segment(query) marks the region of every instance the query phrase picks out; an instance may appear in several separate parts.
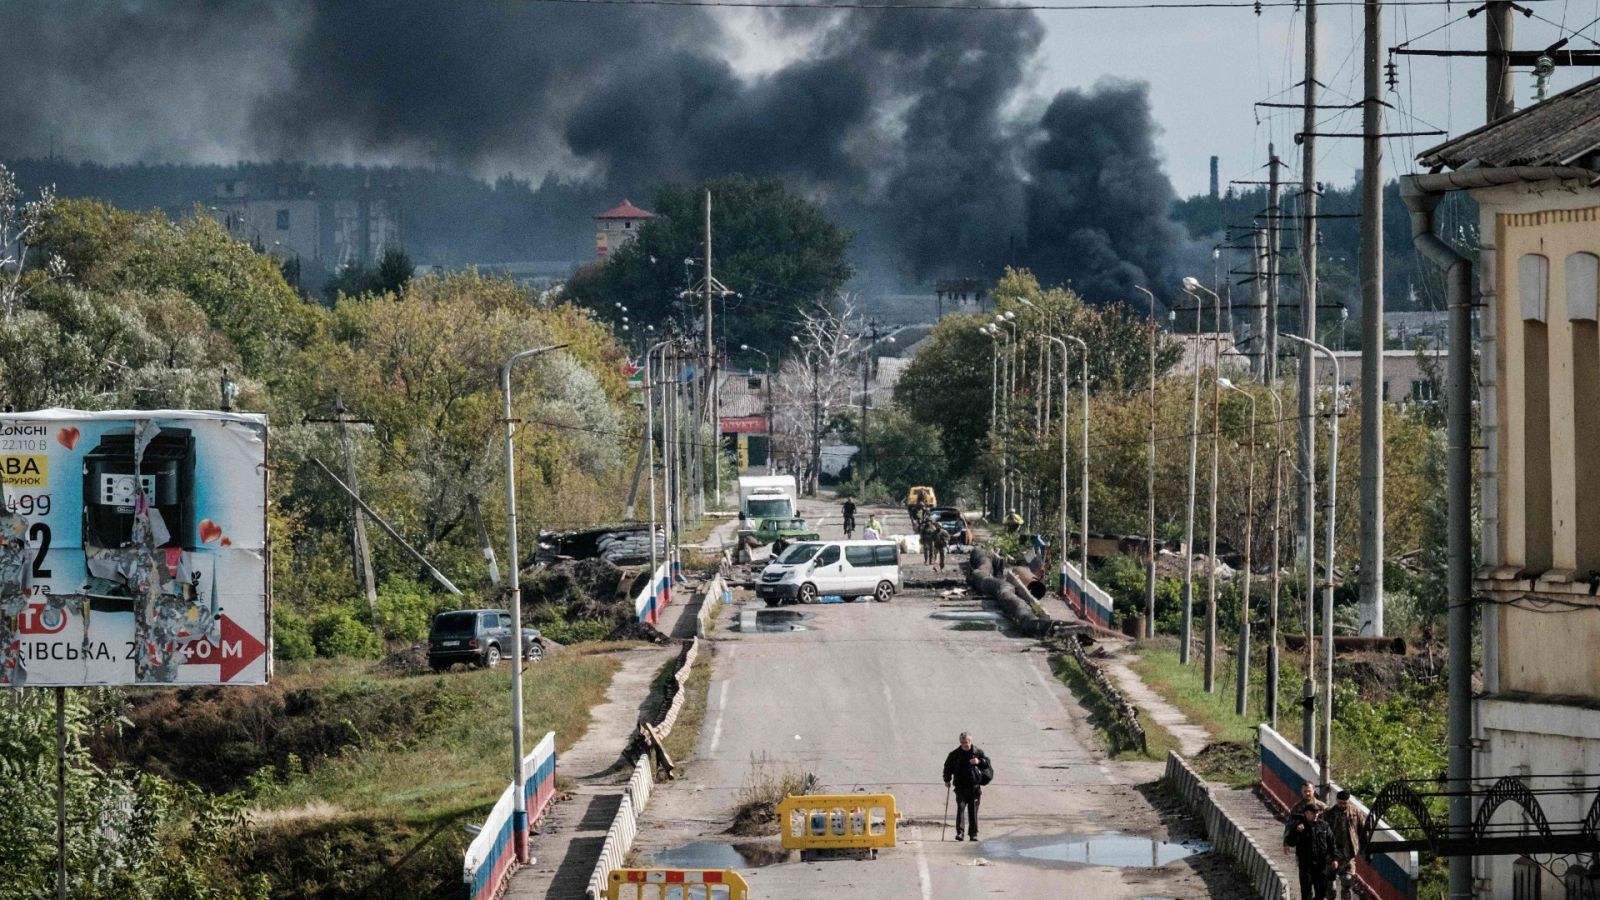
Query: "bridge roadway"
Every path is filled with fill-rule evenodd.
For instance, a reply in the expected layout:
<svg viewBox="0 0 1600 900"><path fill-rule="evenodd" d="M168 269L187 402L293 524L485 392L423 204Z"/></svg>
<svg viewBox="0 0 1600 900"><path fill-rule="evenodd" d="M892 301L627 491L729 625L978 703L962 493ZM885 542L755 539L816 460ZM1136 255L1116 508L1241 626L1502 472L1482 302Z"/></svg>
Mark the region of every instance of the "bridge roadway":
<svg viewBox="0 0 1600 900"><path fill-rule="evenodd" d="M639 830L634 857L644 865L653 853L695 841L748 842L726 834L741 789L756 768L812 772L826 792L893 792L903 815L899 845L870 861L789 862L740 869L761 898L869 897L940 898L1006 894L1024 897L1243 897L1249 894L1214 854L1200 854L1159 867L1126 868L1020 859L1019 848L1111 831L1160 838L1170 837L1158 807L1171 807L1150 784L1159 776L1159 763L1108 761L1077 701L1051 672L1048 656L1035 641L986 630L955 630L955 622L930 616L937 611L979 611L982 605L967 598L941 599L939 594L961 576L955 564L941 577L918 558L904 566L910 587L889 604L862 602L801 607L805 631L743 634L730 628L742 609L765 608L743 590L719 616L705 719L684 779L658 787ZM995 761L995 782L985 789L980 818L982 844L941 841L940 823L946 795L941 779L941 763L964 729ZM822 520L824 537L839 535L837 506L807 503L802 511ZM903 510L886 521L890 533L908 530ZM1172 837L1194 837L1192 822L1176 824Z"/></svg>

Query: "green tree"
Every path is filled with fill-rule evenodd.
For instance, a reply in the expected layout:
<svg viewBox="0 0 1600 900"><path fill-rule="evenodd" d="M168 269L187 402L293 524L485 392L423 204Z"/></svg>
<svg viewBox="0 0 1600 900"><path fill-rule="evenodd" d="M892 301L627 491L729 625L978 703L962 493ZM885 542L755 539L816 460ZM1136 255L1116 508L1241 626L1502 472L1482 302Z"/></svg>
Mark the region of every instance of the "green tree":
<svg viewBox="0 0 1600 900"><path fill-rule="evenodd" d="M248 826L241 797L209 797L202 792L149 774L132 774L95 766L84 743L96 728L115 727L116 695L72 689L66 694L67 758L67 863L69 896L89 900L177 898L266 898L265 880L259 876L240 878L224 863L244 838ZM49 691L10 691L0 704L0 898L7 900L43 900L55 896L55 791L56 755L54 705Z"/></svg>
<svg viewBox="0 0 1600 900"><path fill-rule="evenodd" d="M283 374L288 358L315 333L320 315L285 281L277 262L234 239L213 219L199 214L175 223L159 213L127 212L90 200L61 200L33 238L33 250L48 257L58 257L76 285L87 291L115 296L127 291L155 294L171 290L202 309L211 326L233 344L245 374L266 378Z"/></svg>
<svg viewBox="0 0 1600 900"><path fill-rule="evenodd" d="M585 268L566 285L567 296L612 321L621 322L616 303L628 308L631 322L654 325L659 331L673 321L698 334L702 306L678 300L679 293L703 278L705 194L712 193L713 260L715 277L737 295L718 301L723 324L719 331L730 349L745 343L774 355L787 352L792 321L801 310L829 304L855 271L845 257L852 235L828 219L818 206L791 192L776 180L756 181L736 176L694 185L670 185L659 193L654 217L641 225L636 238L611 255L607 262Z"/></svg>
<svg viewBox="0 0 1600 900"><path fill-rule="evenodd" d="M414 263L403 249L392 247L386 250L376 265L371 266L358 262L350 264L333 275L324 286L323 292L328 302L335 302L342 296L354 297L369 294L376 295L399 294L413 277Z"/></svg>

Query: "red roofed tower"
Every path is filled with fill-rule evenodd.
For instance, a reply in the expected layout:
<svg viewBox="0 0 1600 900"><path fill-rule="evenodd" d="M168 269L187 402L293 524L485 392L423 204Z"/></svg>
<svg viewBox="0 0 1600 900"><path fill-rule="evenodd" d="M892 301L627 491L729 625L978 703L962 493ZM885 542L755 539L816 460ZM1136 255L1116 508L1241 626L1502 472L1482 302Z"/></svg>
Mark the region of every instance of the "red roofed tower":
<svg viewBox="0 0 1600 900"><path fill-rule="evenodd" d="M597 258L602 260L634 238L641 224L655 215L634 205L628 200L624 199L621 204L595 216L598 226L596 238Z"/></svg>

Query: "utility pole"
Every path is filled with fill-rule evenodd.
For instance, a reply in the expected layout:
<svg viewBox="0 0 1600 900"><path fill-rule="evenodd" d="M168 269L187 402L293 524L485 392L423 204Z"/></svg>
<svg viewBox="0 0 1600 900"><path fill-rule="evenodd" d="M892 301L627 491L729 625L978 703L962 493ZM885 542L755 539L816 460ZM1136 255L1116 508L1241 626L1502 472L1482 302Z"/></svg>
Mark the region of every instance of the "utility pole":
<svg viewBox="0 0 1600 900"><path fill-rule="evenodd" d="M1263 381L1269 386L1275 385L1278 374L1279 290L1281 227L1283 219L1281 200L1280 160L1273 145L1269 143L1269 181L1266 274L1266 323L1264 335L1264 358Z"/></svg>
<svg viewBox="0 0 1600 900"><path fill-rule="evenodd" d="M713 324L712 232L711 227L711 193L708 188L705 193L704 215L704 364L705 387L702 395L705 403L704 414L712 423L710 449L713 455L715 488L720 506L720 417L715 405L716 384L718 379ZM697 516L704 517L705 503L702 468L696 472L697 490Z"/></svg>
<svg viewBox="0 0 1600 900"><path fill-rule="evenodd" d="M333 419L305 419L305 423L329 423L338 425L341 448L344 459L345 479L350 489L352 521L351 544L355 579L363 587L373 622L377 623L376 606L376 588L363 512L359 498L357 470L348 428L349 424L369 424L369 420L354 419L342 400L342 395L336 394L332 407Z"/></svg>
<svg viewBox="0 0 1600 900"><path fill-rule="evenodd" d="M1213 342L1213 371L1211 375L1213 390L1213 412L1211 426L1211 466L1208 543L1206 625L1203 667L1203 687L1206 693L1214 692L1217 643L1217 555L1220 405L1221 381L1221 338ZM1214 317L1220 322L1220 303L1217 294L1213 291Z"/></svg>
<svg viewBox="0 0 1600 900"><path fill-rule="evenodd" d="M866 335L866 343L863 348L862 388L861 407L861 447L859 452L860 464L857 481L864 485L867 479L866 471L869 440L868 421L869 397L868 393L869 379L872 363L872 351L878 341L890 333L882 330L879 322L873 320L868 323Z"/></svg>
<svg viewBox="0 0 1600 900"><path fill-rule="evenodd" d="M1384 338L1383 237L1383 157L1382 148L1383 106L1381 98L1382 0L1364 0L1365 27L1364 52L1362 234L1361 238L1362 330L1362 410L1360 496L1359 634L1378 637L1384 634L1384 417L1382 390Z"/></svg>
<svg viewBox="0 0 1600 900"><path fill-rule="evenodd" d="M1298 375L1299 448L1301 537L1304 542L1306 625L1308 665L1302 700L1312 716L1311 725L1303 736L1305 754L1315 758L1315 643L1314 639L1315 549L1315 490L1314 357L1310 343L1316 340L1317 281L1317 215L1319 187L1315 179L1316 117L1318 95L1317 66L1317 0L1305 0L1304 94L1300 209L1302 229L1300 240L1302 292L1300 334L1302 338Z"/></svg>
<svg viewBox="0 0 1600 900"><path fill-rule="evenodd" d="M1508 0L1488 0L1485 5L1486 49L1486 123L1492 123L1514 112L1513 80L1511 74L1511 59L1509 54L1513 44L1513 3Z"/></svg>

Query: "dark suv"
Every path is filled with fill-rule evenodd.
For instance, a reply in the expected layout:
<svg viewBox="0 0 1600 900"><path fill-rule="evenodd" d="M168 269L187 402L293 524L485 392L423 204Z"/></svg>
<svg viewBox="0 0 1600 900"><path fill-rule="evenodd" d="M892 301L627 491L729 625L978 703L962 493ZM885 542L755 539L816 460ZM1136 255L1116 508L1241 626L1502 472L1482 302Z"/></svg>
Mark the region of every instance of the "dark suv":
<svg viewBox="0 0 1600 900"><path fill-rule="evenodd" d="M433 618L428 640L428 662L435 671L442 671L457 662L495 668L510 648L512 640L512 617L509 611L497 609L475 609L441 612ZM544 650L538 629L523 626L523 660L536 661L542 659Z"/></svg>

